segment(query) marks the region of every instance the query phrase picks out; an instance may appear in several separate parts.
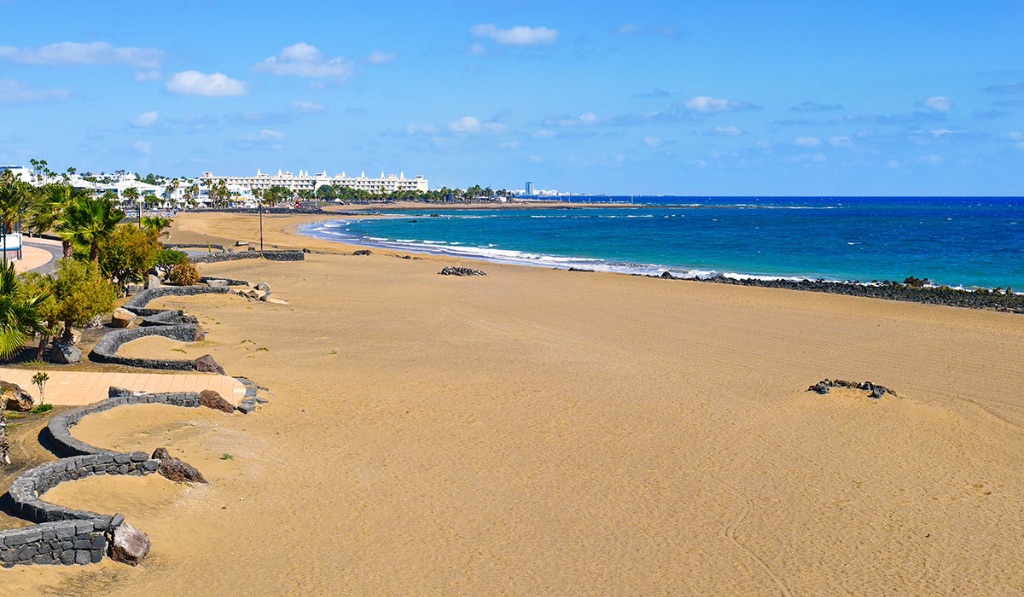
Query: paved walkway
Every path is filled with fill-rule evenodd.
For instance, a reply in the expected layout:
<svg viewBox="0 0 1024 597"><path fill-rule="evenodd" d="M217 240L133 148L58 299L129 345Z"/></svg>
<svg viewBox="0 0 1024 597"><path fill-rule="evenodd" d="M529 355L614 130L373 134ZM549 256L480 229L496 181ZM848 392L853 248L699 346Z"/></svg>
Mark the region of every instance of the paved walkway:
<svg viewBox="0 0 1024 597"><path fill-rule="evenodd" d="M22 259L15 261L15 268L17 272L38 271L45 274L54 271L56 262L64 254L61 241L39 238L33 238L23 237Z"/></svg>
<svg viewBox="0 0 1024 597"><path fill-rule="evenodd" d="M139 391L158 392L201 391L207 389L215 390L228 401L236 405L244 398L245 388L240 382L230 376L194 373L128 373L68 371L48 370L49 379L45 386L45 402L56 405L86 405L108 398L108 387L115 386ZM0 368L0 379L16 384L32 395L38 404L38 388L30 381L37 370L27 369Z"/></svg>

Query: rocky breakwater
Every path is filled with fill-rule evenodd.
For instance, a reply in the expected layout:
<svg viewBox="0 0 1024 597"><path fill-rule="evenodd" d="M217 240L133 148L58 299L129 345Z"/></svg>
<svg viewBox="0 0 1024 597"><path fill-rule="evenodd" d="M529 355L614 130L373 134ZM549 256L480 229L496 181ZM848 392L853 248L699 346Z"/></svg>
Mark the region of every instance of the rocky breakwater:
<svg viewBox="0 0 1024 597"><path fill-rule="evenodd" d="M1014 294L1011 289L985 289L969 290L929 284L927 280L909 277L903 283L892 281L873 282L865 284L857 282L842 282L819 280L801 280L736 278L719 275L706 278L679 278L667 271L656 277L664 279L683 279L709 283L805 291L898 301L923 303L975 309L989 309L1020 314L1024 314L1024 294Z"/></svg>

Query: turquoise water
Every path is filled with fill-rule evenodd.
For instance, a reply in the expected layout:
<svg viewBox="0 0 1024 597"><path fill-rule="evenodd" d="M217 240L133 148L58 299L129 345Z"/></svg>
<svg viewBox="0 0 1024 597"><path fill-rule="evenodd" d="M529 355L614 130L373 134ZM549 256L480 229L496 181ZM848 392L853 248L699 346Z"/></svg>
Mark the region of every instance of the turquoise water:
<svg viewBox="0 0 1024 597"><path fill-rule="evenodd" d="M637 198L633 207L501 210L446 210L431 207L403 212L386 219L362 220L345 218L303 226L302 233L319 238L400 250L476 257L498 261L552 267L574 267L627 273L658 274L667 270L678 276L703 277L715 274L850 281L901 280L911 275L951 286L1024 289L1024 198Z"/></svg>

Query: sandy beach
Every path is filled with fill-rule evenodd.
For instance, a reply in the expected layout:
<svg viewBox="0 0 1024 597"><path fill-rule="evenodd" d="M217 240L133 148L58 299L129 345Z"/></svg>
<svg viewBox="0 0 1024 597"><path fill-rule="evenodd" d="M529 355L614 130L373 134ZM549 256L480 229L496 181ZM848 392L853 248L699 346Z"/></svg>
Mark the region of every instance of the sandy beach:
<svg viewBox="0 0 1024 597"><path fill-rule="evenodd" d="M109 562L81 568L32 566L4 571L0 594L214 595L567 594L963 594L1008 595L1024 593L1024 397L1024 318L1018 315L799 292L477 263L487 277L459 278L436 275L456 259L428 256L407 259L375 248L371 256L353 256L351 247L296 235L297 225L326 216L264 216L266 247L313 249L302 264L253 260L203 265L204 274L266 282L287 305L252 303L232 294L160 299L153 307L181 308L196 315L209 334L202 347L152 339L126 345L124 353L179 358L211 353L229 374L247 376L274 392L271 402L249 417L152 405L127 407L92 416L73 429L76 437L99 446L151 451L160 445L193 464L212 482L207 486L176 486L160 478L94 478L64 484L47 494L54 503L122 514L154 542L149 558L137 569ZM258 220L252 215L179 213L168 243L258 241ZM869 379L898 391L877 401L849 389L821 396L805 391L821 378Z"/></svg>

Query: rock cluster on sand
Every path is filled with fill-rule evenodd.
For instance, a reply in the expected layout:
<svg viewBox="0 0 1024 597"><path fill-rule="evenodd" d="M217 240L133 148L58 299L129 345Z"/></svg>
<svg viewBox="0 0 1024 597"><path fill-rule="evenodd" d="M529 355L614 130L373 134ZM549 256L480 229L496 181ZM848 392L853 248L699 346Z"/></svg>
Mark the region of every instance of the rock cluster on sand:
<svg viewBox="0 0 1024 597"><path fill-rule="evenodd" d="M211 355L207 354L200 357L195 360L195 369L197 372L212 373L216 373L222 375L226 375L224 370L214 359Z"/></svg>
<svg viewBox="0 0 1024 597"><path fill-rule="evenodd" d="M117 328L127 328L132 324L136 317L134 313L126 309L118 307L114 310L111 317L111 326Z"/></svg>
<svg viewBox="0 0 1024 597"><path fill-rule="evenodd" d="M122 521L112 532L113 537L110 546L110 557L115 561L135 566L145 558L151 548L151 542L146 534L123 521L123 516Z"/></svg>
<svg viewBox="0 0 1024 597"><path fill-rule="evenodd" d="M442 269L439 275L450 276L485 276L487 275L484 271L463 267L447 266Z"/></svg>
<svg viewBox="0 0 1024 597"><path fill-rule="evenodd" d="M884 386L873 383L869 381L861 382L856 382L839 379L835 380L825 379L809 387L807 391L812 391L822 395L829 394L831 388L835 387L856 389L869 391L872 399L880 399L887 393L895 397L897 396L895 391Z"/></svg>
<svg viewBox="0 0 1024 597"><path fill-rule="evenodd" d="M234 413L235 407L225 399L217 392L213 390L203 390L200 394L200 402L202 406L227 413Z"/></svg>
<svg viewBox="0 0 1024 597"><path fill-rule="evenodd" d="M160 461L157 473L171 481L177 483L207 483L207 481L201 473L191 465L177 458L171 457L167 449L163 447L159 447L153 453L152 458Z"/></svg>
<svg viewBox="0 0 1024 597"><path fill-rule="evenodd" d="M22 412L26 412L32 409L34 400L32 396L16 384L4 381L0 381L0 407L13 411Z"/></svg>
<svg viewBox="0 0 1024 597"><path fill-rule="evenodd" d="M367 256L372 255L371 251L367 249L360 249L362 250L357 250L353 252L353 255L358 256Z"/></svg>

